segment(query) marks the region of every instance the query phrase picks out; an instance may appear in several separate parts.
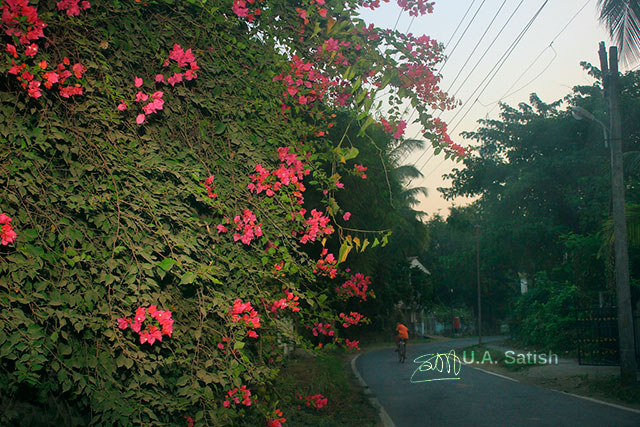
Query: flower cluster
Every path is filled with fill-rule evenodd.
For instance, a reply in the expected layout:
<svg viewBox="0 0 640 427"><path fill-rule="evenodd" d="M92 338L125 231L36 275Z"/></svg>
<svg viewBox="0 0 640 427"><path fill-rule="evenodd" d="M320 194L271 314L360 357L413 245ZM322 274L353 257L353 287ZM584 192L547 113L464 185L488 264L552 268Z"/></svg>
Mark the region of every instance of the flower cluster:
<svg viewBox="0 0 640 427"><path fill-rule="evenodd" d="M409 11L409 15L416 17L419 15L424 15L428 13L432 13L435 2L430 2L426 0L397 0L398 5L405 11Z"/></svg>
<svg viewBox="0 0 640 427"><path fill-rule="evenodd" d="M367 167L362 165L356 164L354 166L355 170L355 174L359 176L363 179L366 179L367 177L368 176L364 173L367 169Z"/></svg>
<svg viewBox="0 0 640 427"><path fill-rule="evenodd" d="M401 138L404 134L406 127L406 121L400 121L395 125L390 124L385 118L381 118L381 123L385 132L393 136L393 138L397 139Z"/></svg>
<svg viewBox="0 0 640 427"><path fill-rule="evenodd" d="M352 326L356 326L361 323L367 324L371 321L369 319L359 313L355 312L350 312L349 316L344 313L340 313L340 318L342 322L342 326L345 328Z"/></svg>
<svg viewBox="0 0 640 427"><path fill-rule="evenodd" d="M90 2L85 0L82 1L78 0L62 0L57 2L57 8L61 11L66 10L66 14L71 17L72 16L78 16L81 10L86 10L91 7Z"/></svg>
<svg viewBox="0 0 640 427"><path fill-rule="evenodd" d="M214 175L211 175L202 183L207 190L209 199L210 198L214 198L214 199L218 197L218 194L214 192L215 188L214 181Z"/></svg>
<svg viewBox="0 0 640 427"><path fill-rule="evenodd" d="M121 318L117 319L118 327L123 330L129 327L135 332L139 334L141 344L148 342L151 346L157 340L162 342L162 336L165 335L171 337L173 330L173 324L172 313L169 311L157 310L156 305L151 305L146 309L140 306L137 310L133 320L129 318ZM148 313L149 318L146 317Z"/></svg>
<svg viewBox="0 0 640 427"><path fill-rule="evenodd" d="M35 7L29 5L28 0L4 0L2 10L2 23L6 34L17 38L21 44L31 48L30 42L38 39L44 36L43 29L47 26L40 18ZM34 50L37 52L37 45Z"/></svg>
<svg viewBox="0 0 640 427"><path fill-rule="evenodd" d="M38 52L38 45L33 42L44 36L43 30L46 26L37 13L37 9L29 5L27 0L7 0L3 2L2 15L2 25L6 34L13 37L15 44L7 43L5 49L11 59L12 67L9 68L8 73L14 75L23 88L27 90L29 96L36 99L42 96L42 86L51 89L54 84L58 83L60 96L68 98L74 95L81 95L83 91L79 84L63 86L72 75L77 79L81 79L86 69L81 63L75 63L69 71L66 67L71 65L69 59L65 57L61 63L51 70L47 70L48 64L43 60L34 65L28 65L26 60L33 60ZM23 61L15 61L23 55Z"/></svg>
<svg viewBox="0 0 640 427"><path fill-rule="evenodd" d="M434 118L432 124L431 131L435 133L441 140L445 145L448 151L460 157L464 157L468 155L469 150L453 142L453 141L448 134L447 129L447 125L442 121L438 118Z"/></svg>
<svg viewBox="0 0 640 427"><path fill-rule="evenodd" d="M232 10L238 17L242 18L246 18L248 22L253 22L257 16L258 16L262 13L261 9L253 6L256 2L262 0L234 0L233 3Z"/></svg>
<svg viewBox="0 0 640 427"><path fill-rule="evenodd" d="M299 395L298 398L300 400L304 400L307 407L308 406L312 406L316 408L316 409L320 409L328 404L328 399L319 393L314 395L303 396Z"/></svg>
<svg viewBox="0 0 640 427"><path fill-rule="evenodd" d="M267 420L267 427L282 427L283 423L287 422L286 421L281 410L277 409L276 408L274 416L275 418Z"/></svg>
<svg viewBox="0 0 640 427"><path fill-rule="evenodd" d="M327 276L333 279L337 276L337 271L336 264L337 266L337 261L332 253L327 253L328 251L325 247L321 254L321 259L316 262L316 267L313 271L314 273L318 273L323 276Z"/></svg>
<svg viewBox="0 0 640 427"><path fill-rule="evenodd" d="M298 307L299 303L299 296L295 296L291 291L285 290L286 298L282 298L272 303L270 310L274 313L276 313L278 309L284 309L288 307L290 308L292 312L299 312L300 308Z"/></svg>
<svg viewBox="0 0 640 427"><path fill-rule="evenodd" d="M179 69L166 79L166 83L176 86L175 84L183 81L183 79L189 81L197 78L197 71L199 68L191 49L183 50L180 45L175 44L168 57L163 64L164 67L168 67L172 60L176 62ZM148 116L164 109L164 91L156 91L148 94L139 89L144 83L143 78L136 76L134 79L134 86L137 92L130 102L147 103L142 106L142 113L137 114L136 119L136 123L140 125L146 122ZM162 73L155 76L155 84L165 84L165 77ZM126 100L121 100L117 107L119 111L126 111L128 107ZM182 71L182 67L188 67L186 71Z"/></svg>
<svg viewBox="0 0 640 427"><path fill-rule="evenodd" d="M357 340L351 341L347 338L345 341L347 348L355 350L360 350L359 345L359 341Z"/></svg>
<svg viewBox="0 0 640 427"><path fill-rule="evenodd" d="M312 332L313 336L316 336L323 335L331 337L335 336L335 331L331 328L333 327L331 323L314 322L313 325Z"/></svg>
<svg viewBox="0 0 640 427"><path fill-rule="evenodd" d="M236 225L236 231L233 236L234 242L239 240L247 246L254 238L262 236L262 228L261 230L262 223L256 224L257 219L251 210L245 209L242 216L235 216L233 221Z"/></svg>
<svg viewBox="0 0 640 427"><path fill-rule="evenodd" d="M223 407L229 407L233 404L234 405L241 403L246 406L251 406L252 403L251 398L251 391L244 385L239 388L241 389L235 388L227 392L227 399L223 403Z"/></svg>
<svg viewBox="0 0 640 427"><path fill-rule="evenodd" d="M365 276L361 273L356 273L343 283L340 287L336 288L338 296L346 300L350 297L357 297L366 302L367 296L374 296L374 292L368 288L371 283L371 279L370 276Z"/></svg>
<svg viewBox="0 0 640 427"><path fill-rule="evenodd" d="M13 243L17 236L17 233L13 229L10 223L13 219L4 213L0 214L0 215L0 223L2 226L0 237L0 244L5 246Z"/></svg>
<svg viewBox="0 0 640 427"><path fill-rule="evenodd" d="M230 310L232 317L232 321L237 323L241 321L248 327L253 329L248 331L247 335L253 338L257 338L258 336L254 329L260 328L260 318L256 310L252 307L250 303L243 303L240 299L236 299L233 305Z"/></svg>
<svg viewBox="0 0 640 427"><path fill-rule="evenodd" d="M331 235L335 230L329 225L330 219L329 217L323 215L323 213L313 209L309 218L305 222L305 231L300 241L304 244L310 241L314 241L319 238L325 235ZM303 217L307 210L303 209L300 212Z"/></svg>
<svg viewBox="0 0 640 427"><path fill-rule="evenodd" d="M319 71L315 69L312 63L304 61L295 54L290 65L291 70L288 74L284 72L274 77L272 81L281 81L286 85L286 89L282 93L283 99L292 98L294 102L300 105L308 105L319 99L323 98L330 87L336 84Z"/></svg>
<svg viewBox="0 0 640 427"><path fill-rule="evenodd" d="M259 194L264 191L267 196L271 197L284 186L294 185L294 195L297 199L299 204L303 204L304 200L302 193L307 190L302 183L304 176L309 175L310 171L301 160L298 159L296 154L290 151L289 147L280 147L277 149L280 162L279 168L271 172L258 163L255 167L256 173L250 176L252 182L248 184L248 189L252 192Z"/></svg>
<svg viewBox="0 0 640 427"><path fill-rule="evenodd" d="M164 93L161 91L157 91L150 95L138 90L134 101L140 103L150 101L142 106L143 113L138 114L136 118L136 123L140 125L146 122L147 116L156 113L161 110L163 110L164 102L163 97ZM139 77L134 77L134 86L139 89L143 84L143 79ZM125 111L128 107L125 101L122 101L116 108L120 111Z"/></svg>
<svg viewBox="0 0 640 427"><path fill-rule="evenodd" d="M172 86L185 80L190 81L197 78L197 70L200 69L190 48L185 51L181 46L175 43L172 50L169 54L169 57L163 62L163 67L167 67L171 64L170 60L176 61L179 70L174 72L171 76L167 77L166 82ZM157 83L165 83L165 76L162 74L157 74L155 78ZM181 69L186 68L184 71Z"/></svg>

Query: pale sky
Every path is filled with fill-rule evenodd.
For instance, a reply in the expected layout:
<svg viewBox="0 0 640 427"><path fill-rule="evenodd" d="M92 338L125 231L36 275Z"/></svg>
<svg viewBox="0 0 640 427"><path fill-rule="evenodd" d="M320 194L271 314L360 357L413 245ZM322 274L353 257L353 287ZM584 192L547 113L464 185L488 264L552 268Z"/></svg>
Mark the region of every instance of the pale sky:
<svg viewBox="0 0 640 427"><path fill-rule="evenodd" d="M452 39L444 54L450 57L442 70L442 88L463 102L463 106L443 113L441 117L448 124L451 136L455 142L466 147L471 142L462 138L459 132L475 130L479 118L497 118L499 100L513 106L521 102L528 102L529 94L535 92L545 102L550 103L567 95L575 85L592 84L593 80L579 65L581 61L587 61L599 67L598 46L600 41L605 41L608 48L611 42L605 29L598 21L597 0L549 0L502 67L498 69L498 62L543 4L543 0L436 0L434 13L413 19L407 12L401 13L394 0L375 11L362 10L361 18L380 27L393 29L397 21L397 29L403 32L407 30L417 36L425 34L445 44ZM437 213L447 217L450 203L444 200L435 188L449 185L441 176L462 164L444 160L443 156L432 156L433 152L431 147L423 152L416 152L404 162L414 164L424 173L424 178L413 181L410 186L426 186L429 194L417 208L431 215ZM405 135L410 138L418 136L419 128L409 126ZM467 11L470 10L458 31L453 33ZM460 199L453 202L457 206L466 204L465 200ZM469 22L467 33L460 39ZM480 60L495 39L488 53ZM410 110L404 120L412 116ZM626 71L622 64L619 69Z"/></svg>

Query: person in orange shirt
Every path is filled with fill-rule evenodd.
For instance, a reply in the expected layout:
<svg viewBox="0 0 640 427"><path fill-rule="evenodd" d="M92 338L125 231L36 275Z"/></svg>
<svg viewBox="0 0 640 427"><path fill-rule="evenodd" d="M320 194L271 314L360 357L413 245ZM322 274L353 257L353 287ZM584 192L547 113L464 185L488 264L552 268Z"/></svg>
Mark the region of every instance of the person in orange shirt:
<svg viewBox="0 0 640 427"><path fill-rule="evenodd" d="M404 325L402 323L398 322L396 328L396 330L398 334L395 339L396 347L400 339L404 339L406 343L407 342L409 337L408 334L408 328Z"/></svg>

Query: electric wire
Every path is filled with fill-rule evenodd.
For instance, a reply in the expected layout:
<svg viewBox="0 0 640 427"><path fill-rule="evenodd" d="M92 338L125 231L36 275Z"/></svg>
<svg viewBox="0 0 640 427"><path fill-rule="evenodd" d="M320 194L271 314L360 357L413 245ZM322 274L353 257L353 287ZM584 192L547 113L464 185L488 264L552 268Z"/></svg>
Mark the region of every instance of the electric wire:
<svg viewBox="0 0 640 427"><path fill-rule="evenodd" d="M459 125L469 113L477 102L479 97L485 92L491 82L492 82L520 42L547 4L548 4L549 0L545 0L542 5L527 24L498 61L485 77L463 105L449 122L453 122L475 95L476 98L471 106L450 131L452 133ZM479 89L480 93L476 96Z"/></svg>

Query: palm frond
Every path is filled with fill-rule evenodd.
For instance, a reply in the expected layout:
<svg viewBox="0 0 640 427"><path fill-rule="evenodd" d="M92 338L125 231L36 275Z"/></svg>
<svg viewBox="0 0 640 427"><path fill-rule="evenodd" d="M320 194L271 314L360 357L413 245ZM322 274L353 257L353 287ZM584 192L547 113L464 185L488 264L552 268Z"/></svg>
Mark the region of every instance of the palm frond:
<svg viewBox="0 0 640 427"><path fill-rule="evenodd" d="M403 165L397 167L392 170L392 173L396 179L400 182L402 182L407 179L413 179L420 178L424 175L413 165Z"/></svg>
<svg viewBox="0 0 640 427"><path fill-rule="evenodd" d="M601 10L599 19L608 29L612 38L618 45L620 52L620 56L624 63L628 65L632 65L640 60L640 1L636 0L598 0L598 4Z"/></svg>

